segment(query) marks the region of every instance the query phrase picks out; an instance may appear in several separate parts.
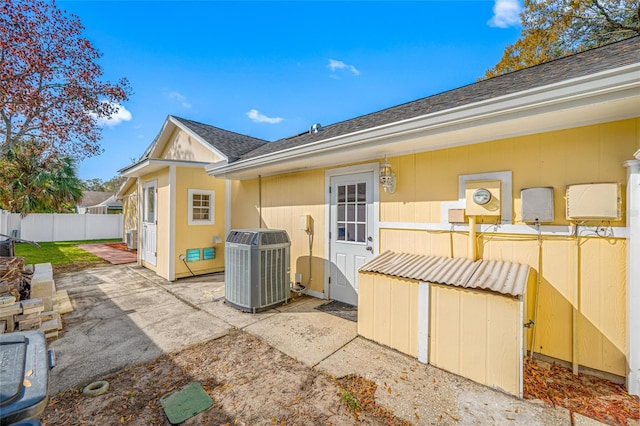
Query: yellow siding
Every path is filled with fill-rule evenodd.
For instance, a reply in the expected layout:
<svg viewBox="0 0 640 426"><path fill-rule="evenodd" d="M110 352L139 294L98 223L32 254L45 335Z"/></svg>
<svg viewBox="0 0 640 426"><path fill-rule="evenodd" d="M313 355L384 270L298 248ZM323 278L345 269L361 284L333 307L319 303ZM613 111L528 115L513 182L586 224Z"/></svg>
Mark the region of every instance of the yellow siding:
<svg viewBox="0 0 640 426"><path fill-rule="evenodd" d="M173 254L175 265L176 278L186 277L191 275L184 262L178 258L182 254L186 256L186 249L200 249L202 259L202 249L211 247L215 248L215 259L209 260L203 260L186 263L195 275L220 271L224 270L224 243L213 245L213 236L217 234L224 242L225 236L225 204L226 200L225 191L226 184L224 180L211 177L202 168L190 168L176 167L175 240L175 250ZM189 204L188 189L207 190L215 191L214 225L188 225L188 208Z"/></svg>
<svg viewBox="0 0 640 426"><path fill-rule="evenodd" d="M392 194L380 191L379 213L381 222L392 223L441 223L441 202L458 201L458 179L459 175L512 171L512 199L513 223L521 224L520 189L547 185L554 188L554 225L568 225L565 216L565 191L568 184L592 182L626 182L626 170L622 165L640 146L640 117L620 121L389 158L397 177L397 191ZM579 363L588 367L620 375L625 375L625 345L626 297L625 293L626 239L583 238L579 257L575 238L544 236L540 253L536 236L479 234L477 241L478 255L483 258L526 263L540 273L540 286L531 285L527 293L528 317L537 323L528 333L530 348L532 333L536 332L534 351L567 361L572 361L572 308L577 305L577 277L580 270ZM312 290L322 291L324 279L324 248L327 232L324 228L324 169L308 171L262 178L262 207L264 224L270 228L285 228L292 239L292 276L296 269L306 278L308 247L305 234L298 229L298 216L304 214L312 214L315 225ZM467 232L379 229L379 252L390 250L411 253L458 257L467 257ZM258 179L234 183L232 227L259 227ZM362 325L362 332L373 339L374 322L383 329L392 329L391 319L371 318L368 324ZM625 227L624 214L620 221L611 222L612 226ZM393 309L382 301L377 301L381 309ZM533 314L537 295L538 299L537 317ZM365 291L363 298L373 297Z"/></svg>
<svg viewBox="0 0 640 426"><path fill-rule="evenodd" d="M165 148L159 158L165 159L191 161L212 162L217 162L222 160L222 158L206 147L199 141L177 127L171 135Z"/></svg>
<svg viewBox="0 0 640 426"><path fill-rule="evenodd" d="M262 218L264 226L271 229L282 229L286 230L291 240L291 280L297 271L302 274L302 284L306 286L313 291L321 293L324 291L324 278L325 262L324 255L325 233L324 181L325 177L323 169L262 178ZM309 285L309 239L307 234L300 229L299 218L303 215L311 215L314 225L314 233L311 248L311 268L312 280ZM247 223L253 228L256 224ZM232 211L235 213L238 210L234 207Z"/></svg>
<svg viewBox="0 0 640 426"><path fill-rule="evenodd" d="M358 311L358 333L364 337L417 358L418 350L418 282L379 274L359 273Z"/></svg>
<svg viewBox="0 0 640 426"><path fill-rule="evenodd" d="M231 229L256 228L260 227L259 205L258 186L258 179L242 181L233 181L231 189L231 200L232 204L231 213Z"/></svg>
<svg viewBox="0 0 640 426"><path fill-rule="evenodd" d="M393 194L381 192L380 220L384 222L440 222L440 202L458 200L458 175L512 170L513 174L513 193L516 223L520 221L519 191L523 188L538 186L553 186L555 201L555 224L566 224L564 195L567 184L594 182L625 182L626 170L621 164L629 159L637 146L640 118L533 135L404 156L389 159L397 177L397 190ZM624 226L624 220L612 222L612 226Z"/></svg>
<svg viewBox="0 0 640 426"><path fill-rule="evenodd" d="M520 320L519 301L508 297L432 284L430 300L430 363L446 370L463 376L491 387L500 389L515 395L519 395L520 369Z"/></svg>
<svg viewBox="0 0 640 426"><path fill-rule="evenodd" d="M123 204L123 225L124 235L131 230L137 230L138 210L138 204L136 187L134 184L123 196L122 200Z"/></svg>

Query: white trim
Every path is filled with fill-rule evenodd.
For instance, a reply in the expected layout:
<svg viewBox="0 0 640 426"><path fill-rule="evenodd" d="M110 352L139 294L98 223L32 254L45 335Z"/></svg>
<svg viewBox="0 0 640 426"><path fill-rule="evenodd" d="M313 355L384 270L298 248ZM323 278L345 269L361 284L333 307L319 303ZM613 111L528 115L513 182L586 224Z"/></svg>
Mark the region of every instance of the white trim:
<svg viewBox="0 0 640 426"><path fill-rule="evenodd" d="M119 170L119 174L125 177L140 177L143 175L149 174L160 169L171 166L202 168L204 168L212 163L207 162L178 160L173 160L148 158Z"/></svg>
<svg viewBox="0 0 640 426"><path fill-rule="evenodd" d="M413 230L424 231L451 231L468 232L470 227L466 224L434 223L415 222L379 222L379 229ZM503 234L539 235L536 227L532 225L518 224L477 224L480 233ZM574 235L575 231L573 227L568 225L540 225L540 231L541 235L548 236L569 237ZM629 238L629 227L610 227L611 234L606 238L619 238L624 239ZM581 237L598 237L596 233L598 226L594 225L589 226L581 225L579 229Z"/></svg>
<svg viewBox="0 0 640 426"><path fill-rule="evenodd" d="M523 296L519 296L519 324L520 326L519 343L518 376L518 398L523 400L524 390L524 362L525 350L524 346L525 344L524 311L524 307L525 305Z"/></svg>
<svg viewBox="0 0 640 426"><path fill-rule="evenodd" d="M225 234L222 238L223 243L226 239L229 234L231 229L232 207L232 182L229 180L225 180L225 225L224 230Z"/></svg>
<svg viewBox="0 0 640 426"><path fill-rule="evenodd" d="M640 259L640 160L632 160L624 163L627 168L627 190L626 203L627 207L626 216L629 233L627 248L627 274L626 278L627 284L626 292L627 296L626 306L627 318L626 330L627 340L626 345L628 365L628 372L626 383L628 392L633 395L640 395L640 309L640 263L637 259Z"/></svg>
<svg viewBox="0 0 640 426"><path fill-rule="evenodd" d="M465 185L466 181L487 180L501 180L501 187L500 191L501 197L500 203L501 221L504 224L510 224L512 221L512 171L502 171L500 172L492 172L475 174L459 175L458 178L458 194L459 200L466 208ZM441 221L444 221L445 217L441 217Z"/></svg>
<svg viewBox="0 0 640 426"><path fill-rule="evenodd" d="M342 175L346 175L365 172L372 172L373 174L373 226L373 253L375 257L379 252L379 183L378 179L379 173L379 163L376 162L329 169L325 169L325 238L324 251L325 259L328 259L324 267L324 292L325 298L330 299L329 289L330 267L331 259L330 246L331 242L328 235L331 229L331 219L330 215L331 197L329 190L331 183L331 178Z"/></svg>
<svg viewBox="0 0 640 426"><path fill-rule="evenodd" d="M429 363L429 331L430 323L429 325L430 313L430 283L426 282L419 282L418 309L418 361L427 364Z"/></svg>
<svg viewBox="0 0 640 426"><path fill-rule="evenodd" d="M328 299L328 294L326 293L314 291L315 290L306 289L304 292L304 294L321 299Z"/></svg>
<svg viewBox="0 0 640 426"><path fill-rule="evenodd" d="M210 225L215 225L215 191L211 190L199 189L195 189L191 188L188 189L187 212L187 223L189 226ZM193 195L205 195L209 196L210 205L209 206L209 213L210 219L206 220L199 220L193 219Z"/></svg>
<svg viewBox="0 0 640 426"><path fill-rule="evenodd" d="M137 265L142 267L142 206L143 202L142 199L143 195L141 179L137 176L135 186L136 184L136 229L137 233L136 250Z"/></svg>
<svg viewBox="0 0 640 426"><path fill-rule="evenodd" d="M177 173L175 164L174 165L169 166L169 211L168 230L169 234L168 251L168 280L172 282L176 280L175 273L175 268L176 226L176 175Z"/></svg>

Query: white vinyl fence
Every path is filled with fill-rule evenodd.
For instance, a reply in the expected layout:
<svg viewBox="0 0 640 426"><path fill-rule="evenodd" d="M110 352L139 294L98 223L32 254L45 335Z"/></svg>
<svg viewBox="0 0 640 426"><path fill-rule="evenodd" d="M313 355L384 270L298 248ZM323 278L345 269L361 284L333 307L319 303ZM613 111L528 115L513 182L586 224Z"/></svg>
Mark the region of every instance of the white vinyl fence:
<svg viewBox="0 0 640 426"><path fill-rule="evenodd" d="M102 239L121 239L123 235L123 214L56 214L32 213L22 217L18 214L0 210L0 234L12 236L27 240L39 242L64 241L76 241Z"/></svg>

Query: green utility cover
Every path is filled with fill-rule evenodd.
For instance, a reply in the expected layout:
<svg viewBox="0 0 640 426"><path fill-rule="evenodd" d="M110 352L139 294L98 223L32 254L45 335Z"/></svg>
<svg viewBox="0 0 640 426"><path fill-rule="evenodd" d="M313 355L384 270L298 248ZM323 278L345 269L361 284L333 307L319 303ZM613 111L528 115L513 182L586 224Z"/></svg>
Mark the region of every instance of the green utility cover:
<svg viewBox="0 0 640 426"><path fill-rule="evenodd" d="M173 424L179 424L212 406L213 401L198 382L191 382L179 390L171 392L162 396L159 401L165 412L170 423Z"/></svg>

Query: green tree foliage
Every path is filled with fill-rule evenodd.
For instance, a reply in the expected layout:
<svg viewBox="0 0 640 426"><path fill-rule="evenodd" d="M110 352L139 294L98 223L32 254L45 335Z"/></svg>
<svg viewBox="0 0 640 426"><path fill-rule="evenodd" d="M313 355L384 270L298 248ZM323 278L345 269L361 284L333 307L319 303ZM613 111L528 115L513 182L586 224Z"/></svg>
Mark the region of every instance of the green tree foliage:
<svg viewBox="0 0 640 426"><path fill-rule="evenodd" d="M83 189L90 191L111 192L117 192L122 184L126 178L120 176L116 176L106 181L99 178L93 178L82 182Z"/></svg>
<svg viewBox="0 0 640 426"><path fill-rule="evenodd" d="M31 141L16 144L0 161L0 208L24 215L31 213L64 212L72 212L75 206L82 196L82 187L81 182L76 173L75 161L69 156L55 161L49 156L42 144Z"/></svg>
<svg viewBox="0 0 640 426"><path fill-rule="evenodd" d="M501 59L496 66L486 72L485 77L489 78L535 65L585 50L628 38L640 34L640 0L524 0L524 9L521 14L522 30L520 38L512 45L507 46Z"/></svg>
<svg viewBox="0 0 640 426"><path fill-rule="evenodd" d="M46 147L46 151L53 159L67 157L81 159L100 153L101 121L111 118L118 110L120 102L127 100L130 90L128 82L125 78L114 84L101 81L103 71L97 62L101 55L82 34L83 28L78 18L57 8L54 0L1 0L0 5L0 157L25 140L36 139Z"/></svg>

